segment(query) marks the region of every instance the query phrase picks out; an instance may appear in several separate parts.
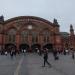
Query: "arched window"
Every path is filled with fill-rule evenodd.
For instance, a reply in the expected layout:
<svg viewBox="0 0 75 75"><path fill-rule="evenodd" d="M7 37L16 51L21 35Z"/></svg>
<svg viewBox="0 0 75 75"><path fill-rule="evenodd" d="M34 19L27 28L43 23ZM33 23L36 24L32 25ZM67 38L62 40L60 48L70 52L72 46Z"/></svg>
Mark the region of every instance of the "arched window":
<svg viewBox="0 0 75 75"><path fill-rule="evenodd" d="M33 44L38 42L38 36L37 32L32 31L34 32L30 33L32 34L32 42Z"/></svg>
<svg viewBox="0 0 75 75"><path fill-rule="evenodd" d="M50 35L49 31L44 31L43 34L43 39L44 43L48 43L49 41L49 35Z"/></svg>
<svg viewBox="0 0 75 75"><path fill-rule="evenodd" d="M28 32L26 31L22 31L21 34L21 43L28 43Z"/></svg>
<svg viewBox="0 0 75 75"><path fill-rule="evenodd" d="M9 43L15 43L16 31L15 29L11 29L7 32L6 33L6 42Z"/></svg>

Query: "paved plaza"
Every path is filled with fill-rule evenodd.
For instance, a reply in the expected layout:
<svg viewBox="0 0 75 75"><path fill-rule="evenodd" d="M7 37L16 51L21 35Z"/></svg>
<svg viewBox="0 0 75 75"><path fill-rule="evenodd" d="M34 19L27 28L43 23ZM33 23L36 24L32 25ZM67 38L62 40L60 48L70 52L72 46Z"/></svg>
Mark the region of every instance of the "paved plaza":
<svg viewBox="0 0 75 75"><path fill-rule="evenodd" d="M9 56L11 55L4 56L6 55L0 55L0 75L75 75L75 59L74 61L71 57L71 55L59 55L60 58L58 58L60 59L55 61L52 54L50 52L49 55L49 59L48 60L52 65L51 69L47 64L46 67L42 67L43 63L43 56L39 56L38 54L34 53L27 53L26 55L20 54L15 57L14 55L13 59Z"/></svg>

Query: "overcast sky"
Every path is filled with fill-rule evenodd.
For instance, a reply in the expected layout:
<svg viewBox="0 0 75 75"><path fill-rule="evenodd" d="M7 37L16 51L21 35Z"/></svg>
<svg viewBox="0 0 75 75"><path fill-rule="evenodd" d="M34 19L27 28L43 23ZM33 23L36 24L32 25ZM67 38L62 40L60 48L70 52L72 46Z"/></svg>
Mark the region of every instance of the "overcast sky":
<svg viewBox="0 0 75 75"><path fill-rule="evenodd" d="M18 16L36 16L41 17L50 21L53 22L53 19L56 18L57 19L59 24L60 24L60 31L64 31L69 32L70 23L71 24L73 24L74 28L75 31L75 0L0 0L0 15L4 15L5 20L6 20L10 18L12 18Z"/></svg>

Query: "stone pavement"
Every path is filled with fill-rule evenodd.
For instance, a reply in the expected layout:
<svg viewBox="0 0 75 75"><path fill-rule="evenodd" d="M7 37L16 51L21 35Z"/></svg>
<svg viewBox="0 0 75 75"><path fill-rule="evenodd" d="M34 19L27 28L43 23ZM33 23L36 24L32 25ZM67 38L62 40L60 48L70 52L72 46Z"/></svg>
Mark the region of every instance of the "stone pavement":
<svg viewBox="0 0 75 75"><path fill-rule="evenodd" d="M39 56L38 54L32 53L28 53L24 56L23 54L18 55L12 59L11 59L9 55L5 56L6 55L0 55L0 75L75 75L75 59L74 61L71 57L71 55L59 55L60 58L58 58L60 59L55 61L52 54L49 54L49 59L48 60L52 65L51 69L47 64L46 67L42 67L43 63L43 56Z"/></svg>

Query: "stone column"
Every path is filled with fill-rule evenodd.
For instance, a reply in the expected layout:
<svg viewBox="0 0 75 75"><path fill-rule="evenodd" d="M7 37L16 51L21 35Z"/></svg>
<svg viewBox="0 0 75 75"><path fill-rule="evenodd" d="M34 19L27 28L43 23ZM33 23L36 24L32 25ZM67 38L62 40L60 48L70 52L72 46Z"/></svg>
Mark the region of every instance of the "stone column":
<svg viewBox="0 0 75 75"><path fill-rule="evenodd" d="M2 38L3 34L0 34L0 44L2 44L3 40Z"/></svg>
<svg viewBox="0 0 75 75"><path fill-rule="evenodd" d="M0 50L2 50L3 46L3 34L0 34Z"/></svg>
<svg viewBox="0 0 75 75"><path fill-rule="evenodd" d="M40 45L40 36L38 34L38 42Z"/></svg>
<svg viewBox="0 0 75 75"><path fill-rule="evenodd" d="M57 45L56 40L56 34L54 32L53 37L53 41L54 39L53 44L53 48L56 49L56 43Z"/></svg>
<svg viewBox="0 0 75 75"><path fill-rule="evenodd" d="M21 38L20 39L20 34L18 32L16 35L16 43L17 51L19 51L20 40Z"/></svg>
<svg viewBox="0 0 75 75"><path fill-rule="evenodd" d="M31 47L32 43L32 35L30 33L28 36L28 43L30 47ZM31 48L29 50L29 52L31 52Z"/></svg>
<svg viewBox="0 0 75 75"><path fill-rule="evenodd" d="M39 36L39 44L41 45L41 49L42 51L43 43L43 35L41 33Z"/></svg>

